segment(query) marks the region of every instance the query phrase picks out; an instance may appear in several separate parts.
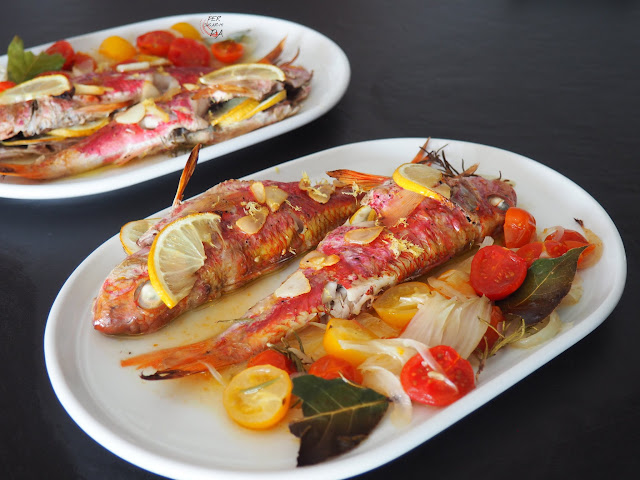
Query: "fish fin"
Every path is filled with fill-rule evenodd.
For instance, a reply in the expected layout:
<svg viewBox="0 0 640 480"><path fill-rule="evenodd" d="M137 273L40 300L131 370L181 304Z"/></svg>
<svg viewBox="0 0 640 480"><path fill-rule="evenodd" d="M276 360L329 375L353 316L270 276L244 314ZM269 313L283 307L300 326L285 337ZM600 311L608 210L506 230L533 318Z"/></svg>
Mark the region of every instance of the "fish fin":
<svg viewBox="0 0 640 480"><path fill-rule="evenodd" d="M431 137L427 138L427 139L422 147L420 147L419 151L414 158L411 163L419 163L423 162L427 159L429 158L429 153L427 149L428 144L431 138Z"/></svg>
<svg viewBox="0 0 640 480"><path fill-rule="evenodd" d="M192 150L186 163L181 175L175 197L172 206L174 208L179 205L180 205L187 185L194 171L198 161L199 153L201 146L199 142Z"/></svg>
<svg viewBox="0 0 640 480"><path fill-rule="evenodd" d="M344 169L340 169L326 172L330 177L337 179L337 180L346 184L357 184L362 189L366 191L378 186L388 180L391 177L363 173L351 170Z"/></svg>
<svg viewBox="0 0 640 480"><path fill-rule="evenodd" d="M38 173L34 167L35 163L35 159L32 160L34 161L22 163L8 163L0 162L0 175L17 176L25 178L34 179L40 179Z"/></svg>
<svg viewBox="0 0 640 480"><path fill-rule="evenodd" d="M396 225L404 219L406 219L413 211L426 197L422 195L408 190L403 189L398 191L381 212L379 212L380 216L380 220L383 225L387 227L391 227Z"/></svg>
<svg viewBox="0 0 640 480"><path fill-rule="evenodd" d="M256 63L264 63L273 64L281 54L284 48L287 37L285 36L278 44L274 49Z"/></svg>

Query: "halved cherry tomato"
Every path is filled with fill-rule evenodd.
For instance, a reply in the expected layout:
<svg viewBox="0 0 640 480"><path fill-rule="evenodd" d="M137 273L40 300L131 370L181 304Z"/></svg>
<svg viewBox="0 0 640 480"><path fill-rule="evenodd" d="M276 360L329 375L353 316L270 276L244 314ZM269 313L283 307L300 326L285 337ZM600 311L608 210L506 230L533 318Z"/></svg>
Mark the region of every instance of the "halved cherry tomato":
<svg viewBox="0 0 640 480"><path fill-rule="evenodd" d="M527 273L527 264L525 260L509 249L498 245L492 245L480 249L475 255L471 264L470 283L478 295L484 295L491 300L499 300L505 298L519 288L524 281Z"/></svg>
<svg viewBox="0 0 640 480"><path fill-rule="evenodd" d="M16 84L15 82L9 81L3 81L1 82L0 83L0 92L1 92L10 88L14 87Z"/></svg>
<svg viewBox="0 0 640 480"><path fill-rule="evenodd" d="M437 406L443 406L448 405L465 395L475 387L475 377L473 369L470 363L459 355L453 348L445 345L439 345L428 350L440 366L445 376L457 387L457 391L442 378L442 374L435 371L423 363L423 357L418 353L406 363L401 372L400 378L403 388L412 400L425 404Z"/></svg>
<svg viewBox="0 0 640 480"><path fill-rule="evenodd" d="M207 48L202 42L189 38L176 38L170 45L168 53L168 59L176 66L208 66L211 60L209 52Z"/></svg>
<svg viewBox="0 0 640 480"><path fill-rule="evenodd" d="M225 41L218 42L211 45L211 50L216 59L224 63L233 63L239 60L242 56L244 52L244 48L242 44L232 40L223 40Z"/></svg>
<svg viewBox="0 0 640 480"><path fill-rule="evenodd" d="M578 262L578 268L583 268L589 264L590 258L595 252L596 246L592 244L580 233L574 230L569 229L565 229L562 227L556 227L555 231L547 236L545 240L552 240L563 243L568 249L577 248L583 246L588 246L580 255Z"/></svg>
<svg viewBox="0 0 640 480"><path fill-rule="evenodd" d="M515 207L510 207L505 214L504 230L505 244L506 248L518 248L530 242L535 237L536 231L536 223L535 219L530 213L523 209Z"/></svg>
<svg viewBox="0 0 640 480"><path fill-rule="evenodd" d="M501 338L501 334L504 326L505 318L500 308L494 305L492 309L490 320L490 324L475 350L479 350L481 352L490 352L497 341Z"/></svg>
<svg viewBox="0 0 640 480"><path fill-rule="evenodd" d="M136 44L141 53L151 55L166 57L168 54L170 46L173 41L176 37L171 33L167 31L158 30L156 31L152 31L139 36L136 40Z"/></svg>
<svg viewBox="0 0 640 480"><path fill-rule="evenodd" d="M65 40L61 40L56 42L46 49L45 52L48 54L53 54L57 53L62 55L64 57L65 61L62 67L63 70L69 70L73 64L75 52L73 48L69 42Z"/></svg>
<svg viewBox="0 0 640 480"><path fill-rule="evenodd" d="M525 259L527 263L527 269L531 266L533 262L539 258L555 258L560 256L567 252L568 250L567 246L559 242L551 240L549 240L542 242L532 242L523 246L516 251L517 255Z"/></svg>
<svg viewBox="0 0 640 480"><path fill-rule="evenodd" d="M284 354L269 348L251 358L247 363L247 367L250 367L258 365L272 365L291 374L297 372L297 370L293 362Z"/></svg>
<svg viewBox="0 0 640 480"><path fill-rule="evenodd" d="M313 362L308 370L309 374L314 375L329 380L343 377L352 382L357 383L362 383L362 376L359 371L348 362L347 361L332 355L326 355Z"/></svg>
<svg viewBox="0 0 640 480"><path fill-rule="evenodd" d="M72 66L75 72L76 69L84 73L94 72L97 68L97 64L94 58L86 53L80 52L76 52L74 56Z"/></svg>

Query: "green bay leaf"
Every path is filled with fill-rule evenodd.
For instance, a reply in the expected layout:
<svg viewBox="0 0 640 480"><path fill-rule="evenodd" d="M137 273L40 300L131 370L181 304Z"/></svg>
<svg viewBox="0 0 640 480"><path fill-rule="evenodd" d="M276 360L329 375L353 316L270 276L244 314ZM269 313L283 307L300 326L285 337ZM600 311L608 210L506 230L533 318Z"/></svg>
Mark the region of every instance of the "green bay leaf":
<svg viewBox="0 0 640 480"><path fill-rule="evenodd" d="M542 258L533 262L522 285L511 295L503 300L496 302L504 314L511 317L515 316L523 319L527 326L532 325L546 318L559 304L569 291L576 273L578 258L586 246L572 249L560 257L554 258Z"/></svg>
<svg viewBox="0 0 640 480"><path fill-rule="evenodd" d="M60 53L50 54L42 52L36 56L31 51L24 51L24 44L21 38L15 35L8 47L7 54L8 59L7 64L7 69L8 79L17 84L33 78L39 74L49 71L56 71L61 69L65 61L64 57Z"/></svg>
<svg viewBox="0 0 640 480"><path fill-rule="evenodd" d="M298 455L298 466L317 464L326 459L346 452L354 448L368 436L381 420L389 405L388 398L370 389L351 384L341 379L326 380L312 375L303 375L293 379L293 393L302 400L303 419L289 424L290 431L300 439L300 447Z"/></svg>

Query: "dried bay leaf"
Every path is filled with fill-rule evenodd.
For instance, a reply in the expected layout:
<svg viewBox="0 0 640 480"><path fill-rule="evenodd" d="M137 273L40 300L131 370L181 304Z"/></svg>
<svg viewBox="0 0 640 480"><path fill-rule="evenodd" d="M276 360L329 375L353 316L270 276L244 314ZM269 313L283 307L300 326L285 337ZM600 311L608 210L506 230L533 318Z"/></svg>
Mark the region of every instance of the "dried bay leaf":
<svg viewBox="0 0 640 480"><path fill-rule="evenodd" d="M504 314L512 318L517 317L522 318L528 327L544 319L555 309L570 290L576 272L578 258L586 246L572 249L560 257L554 258L544 258L538 259L532 264L522 285L511 295L503 300L496 302Z"/></svg>
<svg viewBox="0 0 640 480"><path fill-rule="evenodd" d="M326 380L313 375L303 375L293 379L293 393L302 400L303 419L289 425L290 432L301 439L298 457L298 466L311 465L348 451L354 448L365 439L381 420L389 405L388 398L370 389L351 384L341 379Z"/></svg>

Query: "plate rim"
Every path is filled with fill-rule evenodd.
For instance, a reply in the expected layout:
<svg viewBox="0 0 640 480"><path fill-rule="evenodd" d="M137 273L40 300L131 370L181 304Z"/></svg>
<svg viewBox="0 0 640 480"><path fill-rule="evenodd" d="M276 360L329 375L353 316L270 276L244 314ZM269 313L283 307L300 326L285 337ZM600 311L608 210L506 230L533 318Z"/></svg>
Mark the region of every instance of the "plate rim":
<svg viewBox="0 0 640 480"><path fill-rule="evenodd" d="M606 320L620 300L626 283L627 269L626 253L619 231L603 207L585 190L567 177L545 165L522 155L499 148L473 142L442 139L431 139L435 141L485 147L518 156L523 160L544 168L572 184L592 199L613 229L615 245L611 245L618 260L615 281L609 293L599 305L573 328L575 334L543 345L537 349L535 354L519 360L517 374L512 367L487 382L492 388L477 389L448 407L449 414L429 419L437 425L427 437L414 428L400 439L388 444L384 450L377 446L368 452L376 455L356 455L358 462L349 461L350 455L346 454L313 466L288 469L272 469L265 472L231 469L222 467L214 469L158 457L141 446L123 439L91 416L74 396L61 371L60 359L54 356L54 332L57 316L77 276L94 261L117 235L108 239L91 253L71 274L61 289L52 306L45 329L44 340L45 361L49 377L55 393L68 414L80 428L105 448L124 460L141 468L160 475L168 475L175 478L204 478L214 473L225 478L285 477L291 475L305 474L305 478L343 478L363 473L389 462L417 447L499 395L547 363L585 337ZM399 137L363 141L333 147L282 163L278 167L291 167L320 155L329 155L337 150L362 147L377 142L401 141L424 142L425 138ZM244 177L251 178L273 172L272 166ZM336 464L340 469L340 474L336 476Z"/></svg>
<svg viewBox="0 0 640 480"><path fill-rule="evenodd" d="M216 14L225 15L236 21L272 22L281 25L287 25L299 32L307 32L314 36L332 50L333 64L340 74L332 78L331 89L323 91L329 95L318 105L314 106L309 110L299 112L274 124L268 125L220 143L203 147L201 151L199 163L215 160L228 154L279 136L301 127L321 117L334 107L343 97L349 85L351 77L351 67L346 53L336 42L322 33L305 25L285 19L264 15L226 12L216 12ZM89 173L90 177L86 180L80 175L58 179L41 183L27 184L12 183L10 176L0 175L0 198L7 198L27 200L46 200L84 197L118 190L156 179L182 170L189 152L174 156L169 156L157 162L142 166L140 170L134 170L112 177L104 177L99 173ZM182 14L159 17L112 27L67 38L70 41L86 41L91 38L120 32L124 30L167 21L182 21L200 19L212 12ZM28 47L29 51L40 52L55 42L50 42L33 47ZM7 54L0 56L0 63L6 63Z"/></svg>

